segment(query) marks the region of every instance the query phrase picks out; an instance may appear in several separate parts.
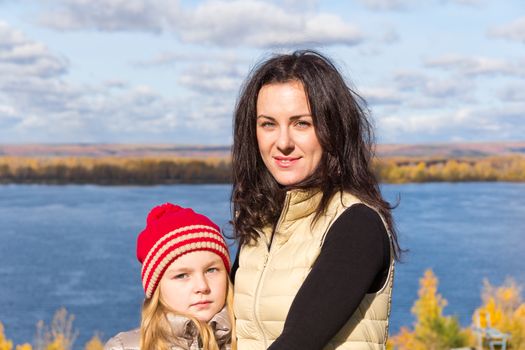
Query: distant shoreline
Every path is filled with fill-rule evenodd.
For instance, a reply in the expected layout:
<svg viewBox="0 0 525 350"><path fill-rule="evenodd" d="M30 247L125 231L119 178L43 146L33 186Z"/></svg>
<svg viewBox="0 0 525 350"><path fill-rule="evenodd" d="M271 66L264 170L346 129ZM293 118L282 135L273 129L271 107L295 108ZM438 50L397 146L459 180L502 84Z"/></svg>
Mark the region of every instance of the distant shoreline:
<svg viewBox="0 0 525 350"><path fill-rule="evenodd" d="M231 163L228 157L177 157L164 155L152 157L123 156L99 157L75 156L27 157L23 156L0 156L0 184L79 184L124 185L195 184L231 184ZM525 182L525 154L509 154L511 155L456 157L430 156L424 157L404 156L375 158L372 164L373 170L381 183L467 182L482 181Z"/></svg>
<svg viewBox="0 0 525 350"><path fill-rule="evenodd" d="M67 144L0 144L0 157L12 156L19 157L121 157L170 157L200 159L213 158L228 159L230 155L230 145L188 145L166 144L105 144L89 143ZM525 141L503 141L501 142L438 143L418 144L378 144L376 151L378 157L415 157L419 158L434 157L454 158L461 157L481 157L505 155L525 154Z"/></svg>

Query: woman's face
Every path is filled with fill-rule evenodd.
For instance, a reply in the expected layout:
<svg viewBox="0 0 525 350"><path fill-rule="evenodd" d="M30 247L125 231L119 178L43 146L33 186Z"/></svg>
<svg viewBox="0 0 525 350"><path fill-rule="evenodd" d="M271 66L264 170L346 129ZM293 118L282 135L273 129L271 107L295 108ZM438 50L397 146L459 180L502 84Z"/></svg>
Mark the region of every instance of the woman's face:
<svg viewBox="0 0 525 350"><path fill-rule="evenodd" d="M217 255L209 251L195 251L182 256L170 264L160 281L159 285L161 298L171 310L191 315L203 322L207 322L224 307L226 300L228 277L227 271L221 258Z"/></svg>
<svg viewBox="0 0 525 350"><path fill-rule="evenodd" d="M296 80L291 82L267 84L260 89L257 101L257 120L256 133L259 151L263 161L269 171L278 183L282 185L294 185L304 180L314 172L322 157L323 151L316 134L306 93L302 84Z"/></svg>

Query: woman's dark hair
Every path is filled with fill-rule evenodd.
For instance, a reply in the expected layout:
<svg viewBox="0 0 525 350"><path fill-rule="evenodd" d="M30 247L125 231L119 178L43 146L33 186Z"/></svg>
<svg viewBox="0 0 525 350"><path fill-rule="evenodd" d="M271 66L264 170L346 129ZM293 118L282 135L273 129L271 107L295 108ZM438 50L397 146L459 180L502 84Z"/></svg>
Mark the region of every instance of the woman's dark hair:
<svg viewBox="0 0 525 350"><path fill-rule="evenodd" d="M231 199L232 203L234 235L241 245L255 241L259 236L256 229L269 225L275 225L280 215L287 189L296 188L303 189L318 188L324 193L316 213L316 219L324 212L331 197L339 191L349 192L365 203L375 208L383 217L392 235L395 257L399 258L400 250L391 212L392 206L381 197L378 181L371 169L371 163L374 153L373 131L368 116L369 112L363 99L348 86L332 62L321 54L311 50L303 50L288 54L275 55L254 68L243 85L236 107L234 119L234 139L232 151L233 187ZM316 133L323 150L323 156L315 172L301 183L286 187L281 186L273 177L264 164L259 151L256 136L256 105L259 91L264 85L284 82L301 81L307 95Z"/></svg>

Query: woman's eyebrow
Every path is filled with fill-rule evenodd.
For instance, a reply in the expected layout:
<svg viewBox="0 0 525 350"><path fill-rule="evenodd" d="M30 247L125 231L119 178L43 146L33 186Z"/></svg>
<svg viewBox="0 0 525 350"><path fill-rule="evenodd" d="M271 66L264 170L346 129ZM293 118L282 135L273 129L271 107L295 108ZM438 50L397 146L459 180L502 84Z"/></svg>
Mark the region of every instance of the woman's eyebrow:
<svg viewBox="0 0 525 350"><path fill-rule="evenodd" d="M273 117L261 114L257 116L257 119L261 118L272 119L270 120L275 120L275 118L273 118Z"/></svg>
<svg viewBox="0 0 525 350"><path fill-rule="evenodd" d="M302 114L300 115L295 115L290 117L291 120L294 120L299 119L303 117L310 117L311 119L312 115L310 114Z"/></svg>
<svg viewBox="0 0 525 350"><path fill-rule="evenodd" d="M309 113L307 114L303 114L290 116L289 119L294 120L304 117L311 117L313 116ZM272 119L270 120L275 120L275 118L273 117L261 114L257 116L257 119L261 118Z"/></svg>

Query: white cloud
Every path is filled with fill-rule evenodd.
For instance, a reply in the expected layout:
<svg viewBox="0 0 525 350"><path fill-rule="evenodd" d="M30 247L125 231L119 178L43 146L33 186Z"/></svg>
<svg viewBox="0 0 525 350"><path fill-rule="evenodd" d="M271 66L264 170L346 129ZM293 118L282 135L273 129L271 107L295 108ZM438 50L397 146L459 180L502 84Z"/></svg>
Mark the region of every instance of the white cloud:
<svg viewBox="0 0 525 350"><path fill-rule="evenodd" d="M198 6L188 19L185 26L179 33L184 42L215 44L227 46L235 46L242 45L258 47L267 47L308 44L314 43L326 45L335 44L355 45L363 38L357 28L344 22L341 18L335 15L322 13L318 14L298 14L287 12L282 8L270 3L259 1L208 1Z"/></svg>
<svg viewBox="0 0 525 350"><path fill-rule="evenodd" d="M400 36L396 29L392 28L391 28L384 32L381 40L383 43L390 44L394 43L399 42L400 38Z"/></svg>
<svg viewBox="0 0 525 350"><path fill-rule="evenodd" d="M0 139L4 142L17 142L21 140L28 142L99 142L103 141L132 142L159 140L174 142L195 142L193 136L206 129L210 141L216 140L229 134L230 121L222 118L213 124L221 126L214 130L206 119L213 106L219 106L221 115L226 115L225 106L233 106L232 101L224 99L221 105L219 100L214 100L213 93L224 89L233 90L233 83L220 80L225 77L233 80L241 75L237 72L210 65L208 70L194 71L194 78L202 78L202 82L197 79L190 87L198 90L207 88L189 110L186 98L167 98L147 86L134 86L125 81L109 79L98 84L90 85L70 83L67 79L67 64L54 55L42 44L31 40L5 23L0 22L0 80ZM235 88L240 84L236 81Z"/></svg>
<svg viewBox="0 0 525 350"><path fill-rule="evenodd" d="M318 7L319 1L320 0L274 0L273 3L280 4L281 4L288 9L296 11L301 11L305 12L312 11L316 11Z"/></svg>
<svg viewBox="0 0 525 350"><path fill-rule="evenodd" d="M20 32L12 28L6 23L0 21L0 52L0 83L10 77L14 78L28 76L51 77L59 76L65 74L68 68L67 60L53 56L43 44L34 42L28 39Z"/></svg>
<svg viewBox="0 0 525 350"><path fill-rule="evenodd" d="M233 99L227 99L209 95L199 99L192 98L187 100L184 104L184 108L181 112L184 116L184 124L187 128L195 130L196 129L204 130L203 140L210 141L209 138L214 132L216 134L222 130L222 144L227 141L225 136L229 137L231 134L231 127L233 103ZM202 143L202 141L193 139L193 143Z"/></svg>
<svg viewBox="0 0 525 350"><path fill-rule="evenodd" d="M479 7L483 4L484 0L446 0L446 1L461 5L464 5L474 7Z"/></svg>
<svg viewBox="0 0 525 350"><path fill-rule="evenodd" d="M222 143L230 137L231 113L234 103L233 92L237 90L241 80L247 72L239 72L235 65L228 65L229 56L216 56L225 59L221 63L206 61L203 55L201 64L189 67L180 78L182 83L195 93L189 97L180 96L167 98L148 86L137 86L125 81L109 77L104 81L91 85L71 83L67 78L68 63L56 56L40 43L30 40L22 33L12 28L6 23L0 22L0 117L0 139L4 142L98 142L164 142L195 143L196 135L206 134L206 138L198 137L201 143ZM225 98L225 93L233 96Z"/></svg>
<svg viewBox="0 0 525 350"><path fill-rule="evenodd" d="M414 71L400 71L395 73L393 79L398 91L402 91L406 92L405 96L411 97L406 99L409 106L417 108L433 108L436 106L441 106L455 102L464 102L472 93L476 89L471 79L467 79L460 77L455 77L446 79L433 77ZM417 95L418 92L422 96Z"/></svg>
<svg viewBox="0 0 525 350"><path fill-rule="evenodd" d="M407 70L399 71L394 73L393 79L395 83L399 88L401 90L411 91L413 90L422 88L426 84L428 77L420 72Z"/></svg>
<svg viewBox="0 0 525 350"><path fill-rule="evenodd" d="M170 31L177 35L183 42L235 47L240 45L265 48L280 46L301 45L356 45L362 40L363 36L357 27L346 22L339 16L327 13L301 12L294 11L289 8L258 0L242 1L223 1L213 0L200 3L194 8L182 8L178 1L164 0L134 0L130 1L116 0L54 0L58 8L43 14L40 22L52 28L64 30L93 29L108 31L136 30L153 32Z"/></svg>
<svg viewBox="0 0 525 350"><path fill-rule="evenodd" d="M472 84L465 81L454 79L455 80L432 79L428 79L423 87L423 91L426 96L437 98L454 98L458 99L463 96L469 93L473 89Z"/></svg>
<svg viewBox="0 0 525 350"><path fill-rule="evenodd" d="M507 24L502 25L491 29L488 31L489 36L507 39L517 41L525 44L525 17L521 17Z"/></svg>
<svg viewBox="0 0 525 350"><path fill-rule="evenodd" d="M117 31L132 30L154 32L161 32L165 24L167 14L174 15L172 19L177 21L178 7L178 1L174 0L60 0L51 0L55 5L53 9L43 13L39 20L41 24L53 29L62 30L96 29L104 31Z"/></svg>
<svg viewBox="0 0 525 350"><path fill-rule="evenodd" d="M175 137L180 117L174 100L169 100L147 87L141 86L126 88L121 84L117 90L114 85L86 86L76 86L56 80L33 78L5 84L0 88L0 96L9 103L8 108L15 112L18 118L17 123L0 131L0 137L4 140L16 141L20 135L32 135L29 141L64 142L94 142L116 140L131 142L136 139L151 139L160 134L164 136L171 131Z"/></svg>
<svg viewBox="0 0 525 350"><path fill-rule="evenodd" d="M389 88L372 87L370 88L364 88L359 90L360 93L365 100L371 105L394 105L401 104L402 98L400 92Z"/></svg>
<svg viewBox="0 0 525 350"><path fill-rule="evenodd" d="M523 84L519 85L515 84L517 85L509 85L503 88L499 91L498 95L503 101L510 102L521 102L525 101L525 87ZM524 118L525 116L525 111L524 113Z"/></svg>
<svg viewBox="0 0 525 350"><path fill-rule="evenodd" d="M462 74L469 76L494 75L501 75L525 77L525 67L503 60L484 57L466 56L454 54L448 54L436 58L424 60L425 66L431 68L439 68L447 70L455 70Z"/></svg>
<svg viewBox="0 0 525 350"><path fill-rule="evenodd" d="M384 11L397 10L402 10L407 9L411 7L415 4L417 4L417 0L359 0L363 5L372 10Z"/></svg>
<svg viewBox="0 0 525 350"><path fill-rule="evenodd" d="M178 81L183 85L188 87L202 94L215 93L230 93L232 94L238 91L239 87L247 73L232 65L220 64L200 64L193 66L184 72L183 72Z"/></svg>
<svg viewBox="0 0 525 350"><path fill-rule="evenodd" d="M150 59L139 61L134 63L135 66L144 68L171 65L178 63L205 63L224 64L235 65L241 63L250 63L251 61L243 58L234 52L207 52L203 53L189 52L172 52L167 51L159 53Z"/></svg>
<svg viewBox="0 0 525 350"><path fill-rule="evenodd" d="M514 106L504 106L488 108L461 108L451 111L424 112L407 114L400 111L396 114L389 115L381 118L378 123L382 142L418 142L451 141L459 139L467 141L521 140L525 129L525 124L516 122L522 118L525 111L525 104Z"/></svg>

